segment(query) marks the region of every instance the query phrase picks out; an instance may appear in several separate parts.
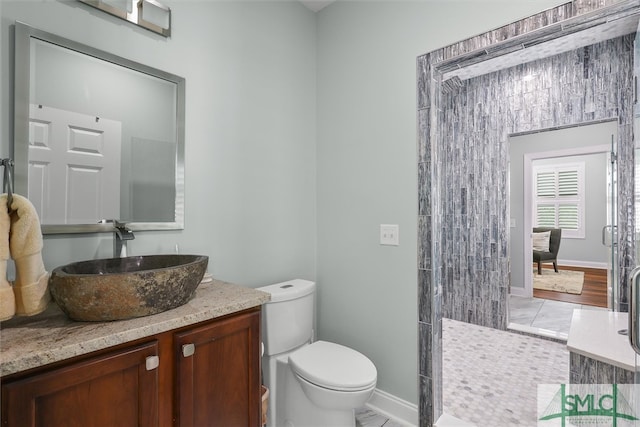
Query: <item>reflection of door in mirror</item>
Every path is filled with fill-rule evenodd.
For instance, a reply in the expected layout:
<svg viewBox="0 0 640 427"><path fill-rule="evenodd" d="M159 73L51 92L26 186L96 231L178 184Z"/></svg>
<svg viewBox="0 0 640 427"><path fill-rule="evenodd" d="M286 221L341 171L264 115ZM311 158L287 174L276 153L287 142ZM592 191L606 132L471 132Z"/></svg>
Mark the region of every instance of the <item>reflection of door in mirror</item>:
<svg viewBox="0 0 640 427"><path fill-rule="evenodd" d="M174 208L174 201L176 197L174 180L175 174L175 146L171 141L148 140L133 137L130 152L131 164L136 166L131 168L130 174L129 204L131 212L122 211L122 218L139 222L144 221L149 218L153 218L157 221L173 221L175 213Z"/></svg>
<svg viewBox="0 0 640 427"><path fill-rule="evenodd" d="M42 224L77 224L92 223L97 219L118 219L120 214L121 122L34 104L30 105L30 126L28 188L28 196L39 213Z"/></svg>

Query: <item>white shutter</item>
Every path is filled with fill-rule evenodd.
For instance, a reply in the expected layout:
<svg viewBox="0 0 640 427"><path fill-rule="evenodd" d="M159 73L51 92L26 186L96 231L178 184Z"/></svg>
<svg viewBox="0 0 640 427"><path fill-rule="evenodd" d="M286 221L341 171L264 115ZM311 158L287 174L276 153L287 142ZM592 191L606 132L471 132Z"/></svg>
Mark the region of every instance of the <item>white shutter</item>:
<svg viewBox="0 0 640 427"><path fill-rule="evenodd" d="M579 188L578 171L574 169L575 170L562 170L558 171L558 190L557 197L574 196L578 196Z"/></svg>
<svg viewBox="0 0 640 427"><path fill-rule="evenodd" d="M553 172L539 172L536 176L536 193L537 197L556 197L556 188L557 186L556 173L552 171Z"/></svg>
<svg viewBox="0 0 640 427"><path fill-rule="evenodd" d="M558 209L558 227L564 230L578 230L580 227L579 208L576 202L569 204L559 204Z"/></svg>
<svg viewBox="0 0 640 427"><path fill-rule="evenodd" d="M534 214L534 226L559 228L563 229L563 237L575 237L580 238L584 237L584 163L541 166L533 167L535 191ZM636 202L640 204L640 195Z"/></svg>
<svg viewBox="0 0 640 427"><path fill-rule="evenodd" d="M537 204L537 216L536 226L541 227L556 227L556 209L555 205L549 205Z"/></svg>

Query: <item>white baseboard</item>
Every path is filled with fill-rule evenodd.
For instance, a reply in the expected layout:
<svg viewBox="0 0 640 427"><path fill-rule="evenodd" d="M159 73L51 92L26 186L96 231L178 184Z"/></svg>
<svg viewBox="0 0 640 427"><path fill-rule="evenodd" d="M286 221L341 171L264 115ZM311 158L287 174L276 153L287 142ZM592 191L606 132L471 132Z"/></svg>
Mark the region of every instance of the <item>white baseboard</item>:
<svg viewBox="0 0 640 427"><path fill-rule="evenodd" d="M521 297L528 297L528 295L524 287L517 287L511 286L510 289L510 295Z"/></svg>
<svg viewBox="0 0 640 427"><path fill-rule="evenodd" d="M408 427L414 427L419 425L419 415L417 405L413 404L388 393L378 389L375 389L374 393L366 405L366 406L380 414L388 417L394 421Z"/></svg>
<svg viewBox="0 0 640 427"><path fill-rule="evenodd" d="M608 268L608 264L605 262L592 262L588 261L570 260L564 260L558 259L557 263L558 263L559 267L564 266L581 267L585 268L604 269L606 270Z"/></svg>

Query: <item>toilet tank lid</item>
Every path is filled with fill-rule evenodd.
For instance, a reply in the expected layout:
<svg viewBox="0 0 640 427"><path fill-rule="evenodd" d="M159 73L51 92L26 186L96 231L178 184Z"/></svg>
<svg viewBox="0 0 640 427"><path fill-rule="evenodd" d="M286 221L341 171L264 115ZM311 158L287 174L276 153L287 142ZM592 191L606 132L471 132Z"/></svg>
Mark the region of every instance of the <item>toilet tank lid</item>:
<svg viewBox="0 0 640 427"><path fill-rule="evenodd" d="M315 282L301 279L295 279L275 284L258 288L258 290L271 294L271 298L270 303L296 299L311 294L315 289Z"/></svg>

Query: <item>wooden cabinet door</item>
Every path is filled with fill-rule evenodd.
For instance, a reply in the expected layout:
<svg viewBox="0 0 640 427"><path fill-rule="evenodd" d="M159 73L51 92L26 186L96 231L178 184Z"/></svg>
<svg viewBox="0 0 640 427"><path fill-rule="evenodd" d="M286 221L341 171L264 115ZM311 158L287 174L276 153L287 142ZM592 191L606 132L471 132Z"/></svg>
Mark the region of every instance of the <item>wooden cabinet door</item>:
<svg viewBox="0 0 640 427"><path fill-rule="evenodd" d="M153 427L158 426L158 380L157 369L152 366L158 353L156 341L147 343L101 355L41 374L36 374L2 385L2 427L126 427L130 426ZM150 365L147 371L147 360L150 356Z"/></svg>
<svg viewBox="0 0 640 427"><path fill-rule="evenodd" d="M177 373L176 384L177 426L184 427L257 427L261 424L260 415L260 309L224 319L180 333L175 335Z"/></svg>

